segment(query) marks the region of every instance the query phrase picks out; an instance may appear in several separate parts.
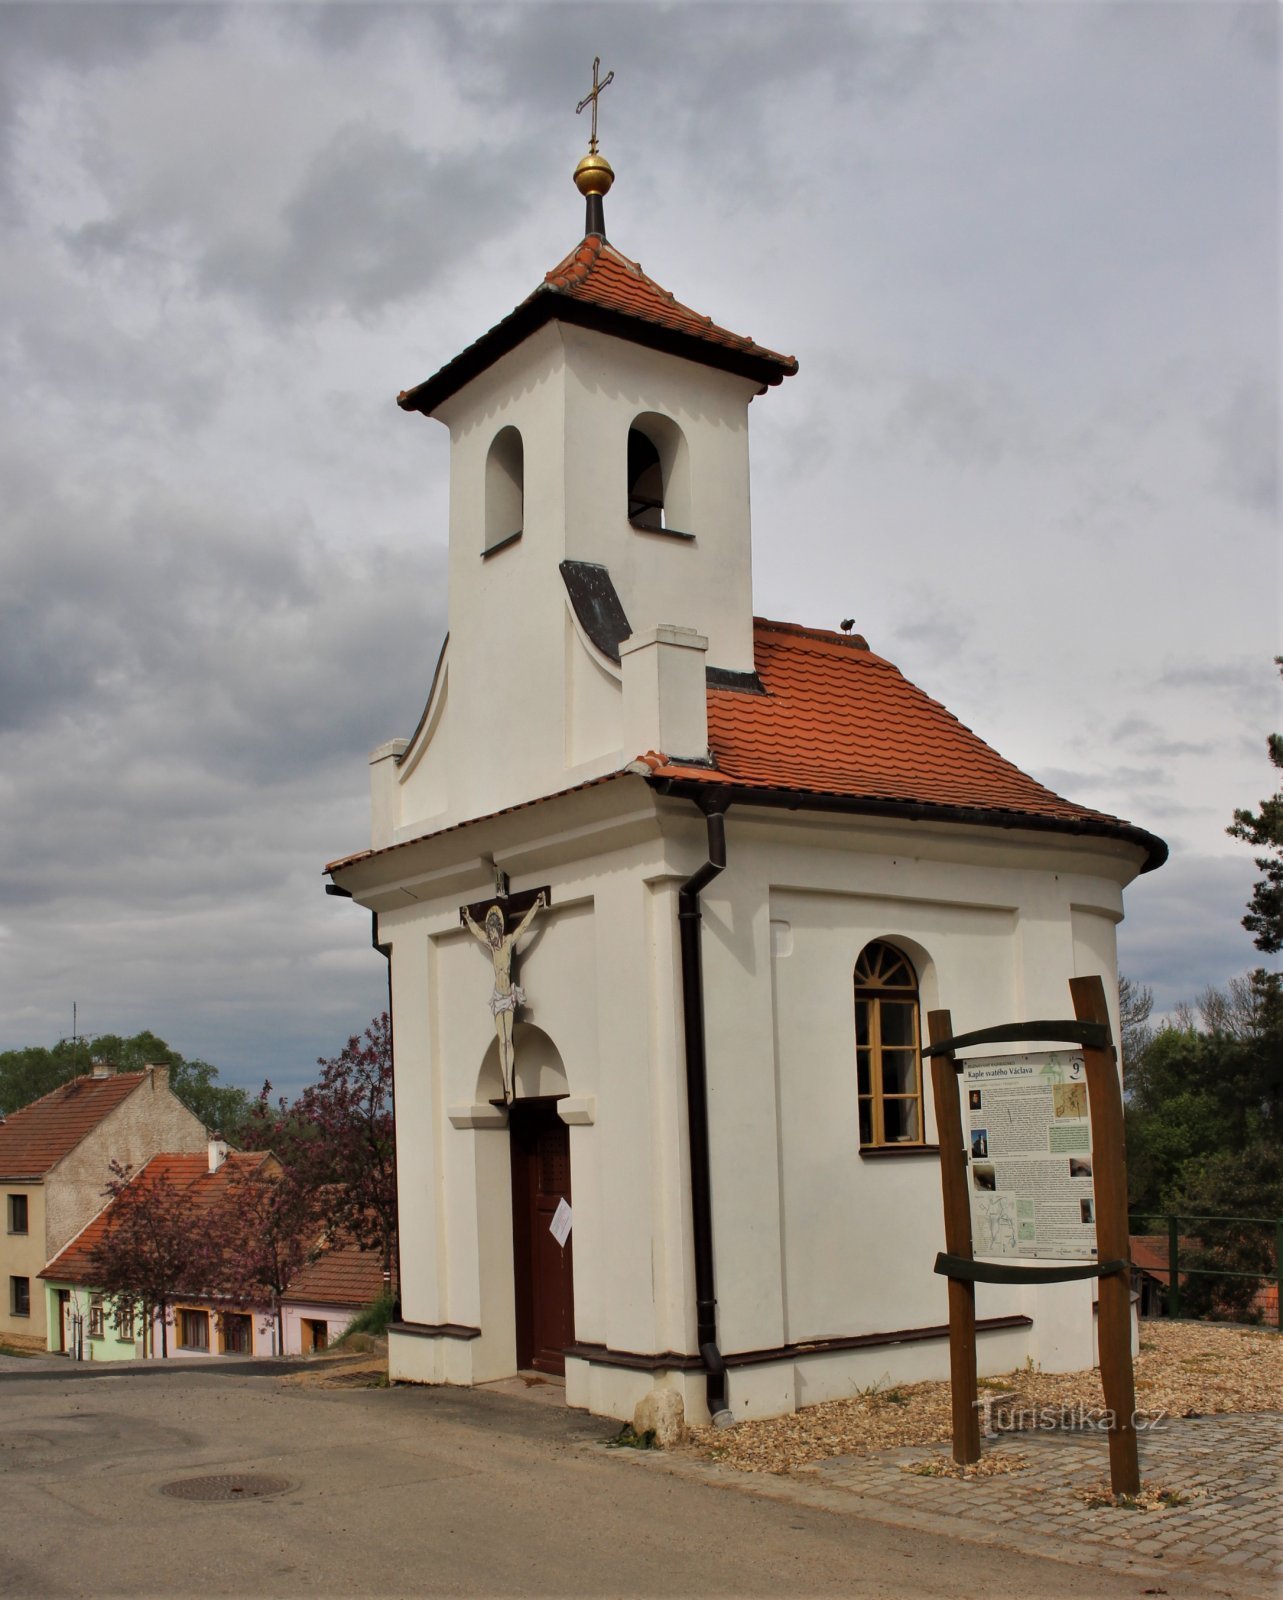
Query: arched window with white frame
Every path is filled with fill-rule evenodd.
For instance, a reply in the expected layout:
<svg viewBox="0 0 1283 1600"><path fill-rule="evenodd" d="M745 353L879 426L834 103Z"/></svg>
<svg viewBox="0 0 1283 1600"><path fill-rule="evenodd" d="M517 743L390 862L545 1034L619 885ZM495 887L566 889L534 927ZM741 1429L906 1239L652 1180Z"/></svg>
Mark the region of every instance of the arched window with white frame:
<svg viewBox="0 0 1283 1600"><path fill-rule="evenodd" d="M920 1042L918 976L907 954L885 941L873 941L862 950L854 968L854 989L859 1133L862 1148L923 1143L925 1139Z"/></svg>

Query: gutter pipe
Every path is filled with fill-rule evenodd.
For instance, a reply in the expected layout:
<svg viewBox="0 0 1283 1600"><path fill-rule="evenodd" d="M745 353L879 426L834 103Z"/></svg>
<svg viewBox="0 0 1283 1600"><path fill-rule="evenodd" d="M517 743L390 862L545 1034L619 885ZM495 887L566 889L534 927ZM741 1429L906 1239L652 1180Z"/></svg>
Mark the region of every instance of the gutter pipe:
<svg viewBox="0 0 1283 1600"><path fill-rule="evenodd" d="M720 794L707 797L701 807L706 819L708 859L679 889L678 908L681 969L697 1320L697 1346L707 1374L707 1404L715 1425L728 1427L733 1420L727 1401L727 1368L718 1346L713 1251L708 1104L701 943L700 893L726 867L725 802Z"/></svg>

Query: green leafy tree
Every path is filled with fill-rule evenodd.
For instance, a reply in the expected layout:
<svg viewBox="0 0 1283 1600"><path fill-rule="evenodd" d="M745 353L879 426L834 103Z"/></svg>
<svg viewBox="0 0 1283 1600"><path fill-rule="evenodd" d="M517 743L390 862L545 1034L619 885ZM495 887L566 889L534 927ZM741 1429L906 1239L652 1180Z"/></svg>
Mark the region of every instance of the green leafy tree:
<svg viewBox="0 0 1283 1600"><path fill-rule="evenodd" d="M1261 1283L1276 1273L1275 1229L1269 1219L1283 1216L1283 1151L1277 1143L1260 1138L1241 1151L1219 1151L1191 1164L1176 1181L1169 1195L1173 1211L1192 1218L1211 1219L1188 1223L1188 1231L1198 1242L1181 1261L1196 1269L1182 1286L1182 1309L1195 1316L1243 1316Z"/></svg>
<svg viewBox="0 0 1283 1600"><path fill-rule="evenodd" d="M234 1143L240 1143L252 1103L243 1089L218 1083L218 1069L200 1059L188 1060L147 1029L133 1037L105 1034L60 1041L53 1048L33 1047L0 1053L0 1113L7 1114L17 1110L74 1077L88 1073L95 1061L105 1061L121 1072L137 1071L150 1064L168 1066L173 1093L209 1128L217 1130Z"/></svg>
<svg viewBox="0 0 1283 1600"><path fill-rule="evenodd" d="M1277 953L1283 949L1283 786L1274 795L1261 802L1259 812L1238 808L1228 831L1231 835L1265 851L1254 860L1265 876L1255 885L1243 925L1253 936L1257 948L1266 953ZM1275 732L1268 737L1267 744L1270 760L1276 771L1283 771L1283 735ZM1283 657L1275 657L1276 664L1283 674Z"/></svg>
<svg viewBox="0 0 1283 1600"><path fill-rule="evenodd" d="M1119 975L1120 1044L1124 1077L1130 1089L1130 1075L1142 1065L1144 1057L1154 1036L1154 1030L1150 1022L1153 1003L1152 988L1134 981L1125 975Z"/></svg>

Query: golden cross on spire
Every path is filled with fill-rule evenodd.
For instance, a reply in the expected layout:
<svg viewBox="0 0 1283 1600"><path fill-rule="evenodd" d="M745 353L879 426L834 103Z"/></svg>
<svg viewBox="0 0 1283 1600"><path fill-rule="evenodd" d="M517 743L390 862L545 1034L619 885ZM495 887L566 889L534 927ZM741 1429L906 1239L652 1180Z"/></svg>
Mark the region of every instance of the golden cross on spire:
<svg viewBox="0 0 1283 1600"><path fill-rule="evenodd" d="M580 114L590 103L592 107L592 117L589 153L594 155L598 153L597 123L598 103L599 94L614 80L613 68L599 84L598 79L600 58L595 56L593 64L593 87L590 93L581 100L576 108L576 114Z"/></svg>

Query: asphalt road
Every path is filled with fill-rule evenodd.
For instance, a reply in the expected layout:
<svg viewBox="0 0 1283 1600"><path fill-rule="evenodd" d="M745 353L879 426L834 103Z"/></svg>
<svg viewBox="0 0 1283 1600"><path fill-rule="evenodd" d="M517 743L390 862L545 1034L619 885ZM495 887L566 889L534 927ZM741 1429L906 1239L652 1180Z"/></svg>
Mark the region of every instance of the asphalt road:
<svg viewBox="0 0 1283 1600"><path fill-rule="evenodd" d="M505 1396L445 1389L324 1390L290 1385L278 1377L175 1369L145 1381L123 1374L100 1374L91 1381L0 1374L0 1596L177 1596L698 1595L966 1596L975 1599L1141 1594L1144 1581L979 1546L685 1479L603 1446L615 1426L563 1408ZM162 1486L207 1474L274 1474L292 1486L274 1497L213 1503L169 1497ZM1172 1582L1170 1595L1206 1593Z"/></svg>

